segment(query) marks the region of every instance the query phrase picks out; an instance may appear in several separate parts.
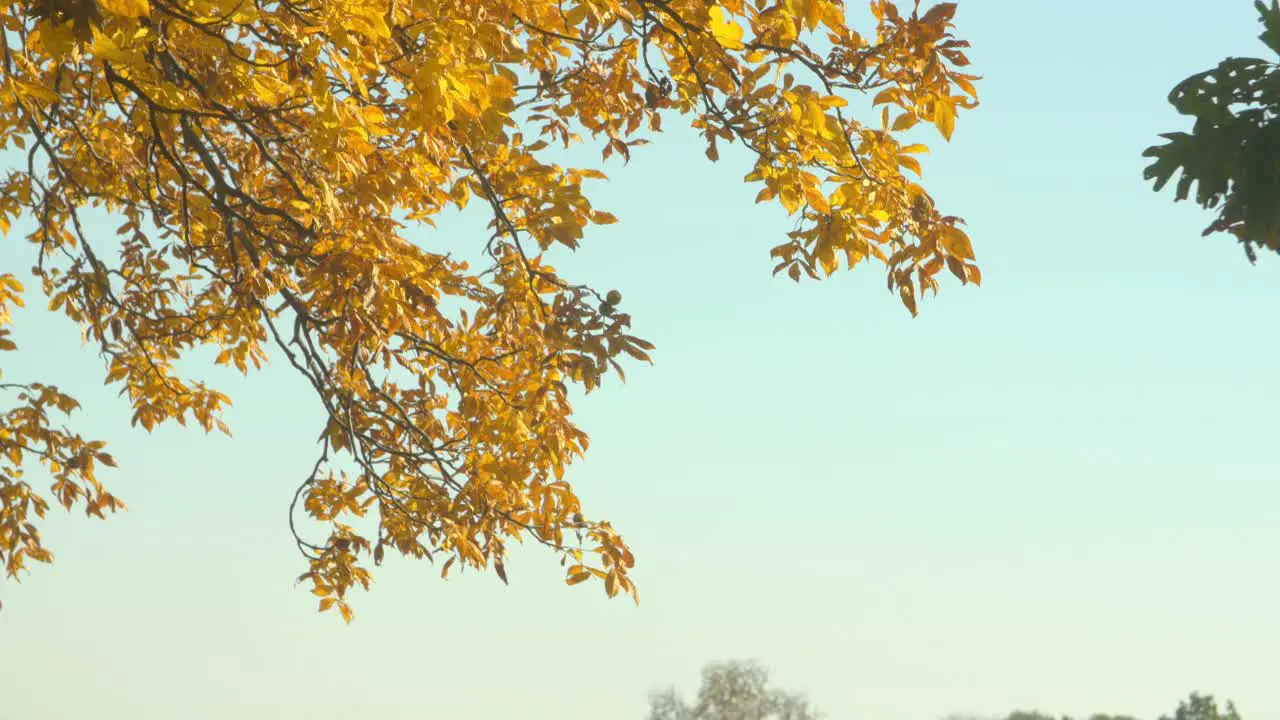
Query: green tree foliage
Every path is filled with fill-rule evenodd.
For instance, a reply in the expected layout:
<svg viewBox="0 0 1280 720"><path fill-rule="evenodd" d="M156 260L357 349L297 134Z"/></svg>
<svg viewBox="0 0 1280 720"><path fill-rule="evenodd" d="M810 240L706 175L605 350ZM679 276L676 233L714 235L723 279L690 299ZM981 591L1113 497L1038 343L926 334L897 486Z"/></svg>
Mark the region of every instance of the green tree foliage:
<svg viewBox="0 0 1280 720"><path fill-rule="evenodd" d="M1193 692L1188 699L1180 703L1178 708L1172 716L1162 716L1160 720L1242 720L1232 701L1228 700L1224 709L1220 710L1212 695L1202 695Z"/></svg>
<svg viewBox="0 0 1280 720"><path fill-rule="evenodd" d="M754 662L730 661L704 666L702 685L692 705L685 703L672 688L651 694L648 720L819 720L822 716L801 696L768 687L768 672Z"/></svg>
<svg viewBox="0 0 1280 720"><path fill-rule="evenodd" d="M1062 715L1060 719L1050 714L1037 711L1026 711L1021 710L1010 713L1004 720L1073 720L1070 716ZM1096 713L1089 716L1088 720L1137 720L1136 718L1126 715L1114 715L1102 713Z"/></svg>
<svg viewBox="0 0 1280 720"><path fill-rule="evenodd" d="M1053 716L1037 711L1027 711L1019 710L1011 713L1007 716L1006 720L1059 720ZM1070 720L1064 716L1063 720Z"/></svg>
<svg viewBox="0 0 1280 720"><path fill-rule="evenodd" d="M1258 246L1280 253L1280 151L1280 64L1263 58L1229 57L1215 68L1190 76L1175 86L1168 99L1178 112L1196 119L1191 133L1175 132L1160 135L1169 142L1148 148L1143 155L1155 159L1143 172L1158 193L1181 170L1181 175L1175 187L1175 201L1188 199L1195 184L1195 202L1207 209L1218 209L1217 217L1204 231L1203 236L1225 231L1241 242L1250 261L1255 263ZM1264 30L1259 39L1275 54L1280 57L1280 0L1271 0L1270 6L1255 0Z"/></svg>
<svg viewBox="0 0 1280 720"><path fill-rule="evenodd" d="M1162 716L1159 720L1242 720L1232 703L1228 700L1225 710L1220 711L1216 702L1211 695L1200 695L1192 692L1188 700L1182 702L1172 716ZM1003 718L1003 720L1074 720L1065 714L1059 717L1037 710L1015 710ZM1087 720L1138 720L1135 716L1119 714L1095 713L1089 716ZM986 718L974 715L953 714L948 716L943 720L986 720Z"/></svg>

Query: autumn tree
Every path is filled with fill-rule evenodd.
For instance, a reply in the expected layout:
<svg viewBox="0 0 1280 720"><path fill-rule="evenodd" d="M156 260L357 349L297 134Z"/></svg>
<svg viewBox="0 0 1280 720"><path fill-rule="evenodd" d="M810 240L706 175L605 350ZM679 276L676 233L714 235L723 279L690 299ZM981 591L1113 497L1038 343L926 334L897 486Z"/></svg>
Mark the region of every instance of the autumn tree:
<svg viewBox="0 0 1280 720"><path fill-rule="evenodd" d="M713 162L727 143L745 148L746 180L795 219L795 228L773 248L777 274L817 278L874 258L911 313L945 267L963 282L980 281L971 246L956 217L942 213L916 180L924 147L904 135L929 124L949 139L959 111L977 104L962 41L953 37L954 2L923 8L873 0L869 28L853 28L839 0L11 0L3 14L0 143L10 164L0 184L0 230L27 217L33 291L13 271L0 274L0 350L15 350L12 309L33 298L74 321L103 360L106 379L132 403L132 422L149 431L167 420L225 432L226 394L178 370L180 358L207 347L220 363L248 373L271 357L292 367L314 390L320 439L315 461L299 471L295 506L327 529L313 537L294 529L320 609L338 608L349 620L348 594L389 551L454 567L491 568L504 580L507 542L531 538L562 555L570 585L597 577L609 595L634 592L632 554L610 523L587 518L563 472L589 443L571 415L570 387L595 390L625 355L645 362L653 346L632 334L622 295L558 273L554 256L577 247L592 226L616 221L590 203L585 186L603 173L554 163L556 149L587 141L624 160L674 116L690 122ZM77 407L49 378L4 378L10 408L0 418L0 557L9 576L51 556L34 523L54 503L100 516L124 507L97 476L114 462L99 442L81 437L56 419ZM441 238L409 241L409 231L472 201L488 210L489 235L452 248ZM98 231L84 219L92 211L118 218L115 233ZM37 464L53 476L51 493L30 480Z"/></svg>
<svg viewBox="0 0 1280 720"><path fill-rule="evenodd" d="M1175 201L1187 200L1195 187L1195 202L1204 208L1218 210L1216 218L1202 234L1228 233L1241 243L1250 262L1255 262L1258 247L1280 253L1280 67L1273 58L1233 57L1222 61L1217 67L1186 78L1173 89L1168 100L1179 113L1195 119L1191 133L1175 132L1160 135L1168 142L1148 148L1143 155L1154 159L1144 172L1145 179L1152 180L1158 192L1176 175L1181 174L1175 187ZM1280 55L1280 0L1271 0L1270 5L1254 0L1264 31L1259 37L1272 54Z"/></svg>
<svg viewBox="0 0 1280 720"><path fill-rule="evenodd" d="M684 702L673 689L651 694L648 720L818 720L822 717L802 696L769 687L767 670L753 662L730 661L707 665L703 670L701 686L692 704Z"/></svg>

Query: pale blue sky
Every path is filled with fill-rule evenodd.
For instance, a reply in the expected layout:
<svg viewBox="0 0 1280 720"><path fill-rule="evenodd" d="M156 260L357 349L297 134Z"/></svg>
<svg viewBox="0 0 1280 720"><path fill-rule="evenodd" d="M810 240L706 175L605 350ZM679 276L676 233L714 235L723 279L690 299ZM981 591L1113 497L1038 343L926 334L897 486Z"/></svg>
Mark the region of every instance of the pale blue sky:
<svg viewBox="0 0 1280 720"><path fill-rule="evenodd" d="M80 347L76 329L36 313L21 317L20 340L33 351L4 367L10 378L40 371L83 399L85 429L108 439L123 468L108 479L132 510L105 523L59 514L45 526L58 561L0 589L0 720L278 718L641 719L649 689L672 683L691 692L707 660L758 657L781 685L804 691L834 719L934 720L954 710L997 714L1032 706L1057 713L1126 712L1153 719L1194 689L1234 698L1247 720L1280 717L1280 543L1279 376L1280 261L1270 256L1251 268L1236 245L1198 236L1209 216L1149 190L1140 153L1160 132L1186 127L1164 102L1172 83L1227 56L1264 53L1249 0L961 0L957 21L980 74L983 107L962 117L953 143L927 157L924 180L946 211L967 217L986 280L981 290L948 283L913 322L871 267L802 286L770 277L768 249L790 225L775 208L754 208L743 156L728 151L712 166L688 133L671 132L639 153L593 196L623 222L597 231L560 267L623 293L639 334L657 343L656 367L639 366L579 406L594 445L570 476L593 513L613 519L637 552L642 605L606 600L597 586L567 588L550 554L524 551L508 563L509 589L488 574L441 581L429 565L387 562L350 626L314 612L314 597L291 582L301 568L284 523L290 492L309 467L319 412L303 384L281 365L246 380L225 374L234 440L171 427L150 435L128 429L128 408L101 385L100 361ZM0 267L29 268L30 252L12 236L0 243ZM454 224L447 234L453 244L481 242L473 227Z"/></svg>

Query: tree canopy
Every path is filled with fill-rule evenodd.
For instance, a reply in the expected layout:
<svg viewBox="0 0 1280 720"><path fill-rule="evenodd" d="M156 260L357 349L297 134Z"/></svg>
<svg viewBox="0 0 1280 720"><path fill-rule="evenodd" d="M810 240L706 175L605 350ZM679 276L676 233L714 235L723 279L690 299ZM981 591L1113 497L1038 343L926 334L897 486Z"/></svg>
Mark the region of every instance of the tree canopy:
<svg viewBox="0 0 1280 720"><path fill-rule="evenodd" d="M819 720L822 716L802 696L770 687L768 672L757 663L748 661L728 661L706 665L703 669L701 686L692 704L687 703L672 689L651 694L648 720Z"/></svg>
<svg viewBox="0 0 1280 720"><path fill-rule="evenodd" d="M1186 700L1180 701L1178 707L1172 715L1162 715L1159 720L1241 720L1233 702L1227 700L1225 709L1220 710L1217 702L1213 696L1192 692ZM1071 716L1065 715L1058 716L1037 710L1016 710L1003 717L1003 720L1072 720ZM1088 720L1138 720L1134 716L1125 714L1094 713L1088 716ZM946 720L981 720L980 716L972 715L954 714L947 716ZM998 716L990 720L1001 720Z"/></svg>
<svg viewBox="0 0 1280 720"><path fill-rule="evenodd" d="M1220 709L1213 695L1192 693L1187 700L1181 701L1172 716L1166 715L1162 716L1160 720L1242 720L1233 702L1228 699L1225 708Z"/></svg>
<svg viewBox="0 0 1280 720"><path fill-rule="evenodd" d="M609 522L588 518L563 472L589 445L572 416L570 387L592 391L628 357L647 362L652 345L634 334L621 294L557 272L553 258L616 217L591 205L586 188L602 171L557 165L554 152L583 141L625 161L673 116L690 123L714 162L725 143L746 148L746 180L795 219L795 228L772 249L778 275L818 278L874 258L911 314L945 268L963 283L980 281L971 245L957 216L943 214L917 180L923 146L904 135L928 124L950 139L959 112L978 103L962 42L952 34L956 3L904 9L888 0L870 2L874 25L855 30L838 0L8 0L0 36L0 147L13 162L0 181L0 230L26 217L33 279L48 307L77 323L144 430L171 421L224 432L229 396L180 368L178 361L206 348L215 362L249 373L271 357L294 368L315 392L319 446L314 462L299 470L295 504L324 528L317 536L293 529L320 607L351 616L348 593L389 550L455 567L491 568L504 580L507 542L530 537L560 553L570 585L597 578L609 595L635 594L632 552ZM115 463L102 444L59 424L78 404L49 378L3 378L11 405L0 417L0 558L9 576L51 556L34 524L54 503L101 517L124 507L97 475ZM418 228L473 201L487 209L490 235L456 247ZM17 349L13 311L33 296L16 273L0 272L0 351ZM36 488L29 473L40 464L53 476L51 494ZM114 234L85 219L90 211L118 218Z"/></svg>
<svg viewBox="0 0 1280 720"><path fill-rule="evenodd" d="M1192 75L1175 86L1168 100L1179 113L1196 119L1191 133L1175 132L1160 135L1169 142L1148 148L1143 155L1154 159L1143 174L1158 192L1181 171L1175 190L1175 202L1187 199L1195 186L1195 202L1206 209L1217 209L1217 217L1202 234L1230 233L1242 244L1250 261L1256 261L1257 247L1280 253L1280 66L1273 60L1248 57L1230 57L1212 69ZM1280 56L1280 0L1272 0L1269 6L1260 0L1254 0L1264 31L1259 37L1269 50Z"/></svg>

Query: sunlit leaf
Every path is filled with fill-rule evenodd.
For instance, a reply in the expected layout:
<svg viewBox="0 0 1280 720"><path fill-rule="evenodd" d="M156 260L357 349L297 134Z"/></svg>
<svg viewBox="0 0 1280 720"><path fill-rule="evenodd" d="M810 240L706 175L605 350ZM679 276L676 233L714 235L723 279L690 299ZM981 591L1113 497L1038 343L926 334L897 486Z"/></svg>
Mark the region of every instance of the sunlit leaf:
<svg viewBox="0 0 1280 720"><path fill-rule="evenodd" d="M728 49L742 49L743 28L730 18L721 6L717 5L710 9L710 29L719 44Z"/></svg>

